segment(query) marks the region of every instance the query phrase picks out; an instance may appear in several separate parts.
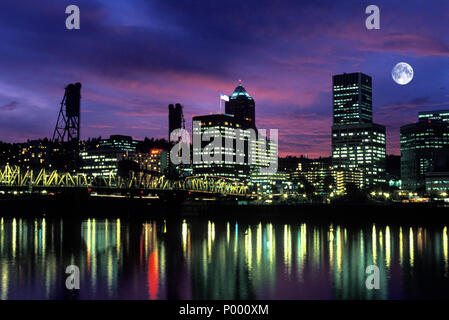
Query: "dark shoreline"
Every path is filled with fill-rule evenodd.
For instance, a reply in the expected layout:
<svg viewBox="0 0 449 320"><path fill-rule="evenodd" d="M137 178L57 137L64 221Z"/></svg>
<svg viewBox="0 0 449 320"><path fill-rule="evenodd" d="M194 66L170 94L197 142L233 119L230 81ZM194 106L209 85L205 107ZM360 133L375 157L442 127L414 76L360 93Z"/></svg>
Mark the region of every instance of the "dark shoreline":
<svg viewBox="0 0 449 320"><path fill-rule="evenodd" d="M436 223L449 222L449 208L438 204L416 203L369 204L363 203L328 204L275 204L263 205L248 203L244 205L232 200L202 201L163 201L155 199L136 198L132 199L122 198L58 196L54 197L26 198L0 199L1 216L41 217L64 218L72 219L93 217L100 218L121 218L133 220L138 220L151 218L160 219L181 219L185 218L222 220L223 219L237 219L250 222L255 220L259 221L266 219L284 221L299 221L361 223L371 223L375 222L390 223Z"/></svg>

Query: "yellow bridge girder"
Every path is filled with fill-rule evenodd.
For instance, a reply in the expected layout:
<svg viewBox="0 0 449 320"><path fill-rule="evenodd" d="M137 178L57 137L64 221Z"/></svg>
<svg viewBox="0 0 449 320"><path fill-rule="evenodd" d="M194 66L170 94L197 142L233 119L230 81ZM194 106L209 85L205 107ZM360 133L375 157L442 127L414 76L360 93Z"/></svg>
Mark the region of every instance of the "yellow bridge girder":
<svg viewBox="0 0 449 320"><path fill-rule="evenodd" d="M221 177L209 176L195 176L186 178L184 181L169 181L166 177L140 173L135 174L133 173L126 179L112 172L105 176L100 176L94 177L85 173L73 172L59 172L56 170L47 170L44 168L36 170L29 168L24 169L17 166L11 166L7 165L0 169L0 186L35 187L99 187L119 189L171 190L181 190L199 192L203 192L226 195L246 195L248 189L243 183L234 180Z"/></svg>

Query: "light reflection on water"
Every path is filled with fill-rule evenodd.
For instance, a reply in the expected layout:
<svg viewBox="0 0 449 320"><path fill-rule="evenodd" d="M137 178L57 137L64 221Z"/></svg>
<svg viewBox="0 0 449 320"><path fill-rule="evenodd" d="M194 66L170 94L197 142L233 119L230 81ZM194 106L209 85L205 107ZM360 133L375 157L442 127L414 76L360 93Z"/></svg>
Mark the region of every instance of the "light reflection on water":
<svg viewBox="0 0 449 320"><path fill-rule="evenodd" d="M418 298L449 298L447 226L368 225L360 227L330 224L259 222L252 224L233 221L200 220L129 222L113 219L74 221L40 219L0 218L0 299L62 299L66 298L89 299L395 299ZM80 266L81 290L75 294L65 289L65 267L71 264ZM380 290L367 290L365 268L373 263L380 268Z"/></svg>

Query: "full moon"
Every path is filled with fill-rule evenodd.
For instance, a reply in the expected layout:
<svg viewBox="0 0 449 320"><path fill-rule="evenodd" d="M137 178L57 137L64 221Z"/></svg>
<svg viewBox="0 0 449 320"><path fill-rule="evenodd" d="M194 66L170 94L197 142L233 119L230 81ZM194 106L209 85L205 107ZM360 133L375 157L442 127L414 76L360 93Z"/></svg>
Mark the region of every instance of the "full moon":
<svg viewBox="0 0 449 320"><path fill-rule="evenodd" d="M412 67L408 64L404 62L400 62L396 64L391 73L393 79L397 84L404 85L408 84L413 78L414 72Z"/></svg>

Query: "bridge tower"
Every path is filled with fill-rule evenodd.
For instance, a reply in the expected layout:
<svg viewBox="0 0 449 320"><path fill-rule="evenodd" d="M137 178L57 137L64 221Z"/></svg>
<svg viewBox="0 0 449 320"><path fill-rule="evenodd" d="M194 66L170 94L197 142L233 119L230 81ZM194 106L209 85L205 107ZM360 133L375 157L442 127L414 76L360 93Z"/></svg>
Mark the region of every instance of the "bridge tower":
<svg viewBox="0 0 449 320"><path fill-rule="evenodd" d="M55 142L74 142L77 146L80 138L80 110L81 88L81 83L78 82L74 84L70 84L65 88L65 92L62 100L58 118L52 140Z"/></svg>

